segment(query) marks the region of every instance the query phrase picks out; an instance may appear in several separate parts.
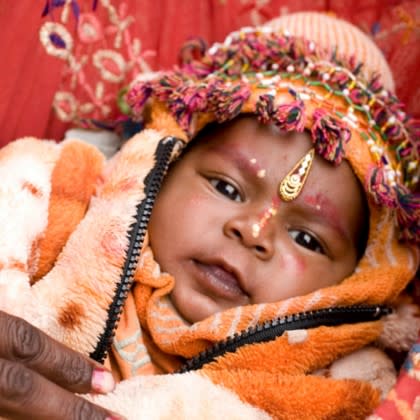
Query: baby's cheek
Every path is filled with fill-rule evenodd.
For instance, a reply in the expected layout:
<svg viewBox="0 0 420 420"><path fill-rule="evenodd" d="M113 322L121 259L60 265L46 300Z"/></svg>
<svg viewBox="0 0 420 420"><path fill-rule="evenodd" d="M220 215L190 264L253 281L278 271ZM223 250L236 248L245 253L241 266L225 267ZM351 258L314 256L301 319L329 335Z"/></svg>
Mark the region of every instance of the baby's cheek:
<svg viewBox="0 0 420 420"><path fill-rule="evenodd" d="M306 272L306 268L307 266L304 257L298 254L287 253L283 255L282 263L284 267L284 269L286 269L290 272L295 273L298 275L302 275Z"/></svg>
<svg viewBox="0 0 420 420"><path fill-rule="evenodd" d="M292 252L286 252L281 255L276 263L272 268L272 274L267 277L278 279L274 284L270 282L270 287L265 287L265 290L270 290L269 295L266 295L261 299L270 302L282 300L298 296L308 291L308 278L307 263L303 257Z"/></svg>
<svg viewBox="0 0 420 420"><path fill-rule="evenodd" d="M206 201L205 197L200 194L195 194L191 196L190 195L188 202L187 201L188 206L199 207L203 205L203 201L204 203Z"/></svg>
<svg viewBox="0 0 420 420"><path fill-rule="evenodd" d="M176 214L171 214L171 219L170 223L172 224L175 216L176 224L180 228L187 226L190 231L194 226L198 226L202 225L207 218L209 212L208 205L208 200L200 194L196 193L197 194L191 194L187 197L184 197L184 201L175 210Z"/></svg>
<svg viewBox="0 0 420 420"><path fill-rule="evenodd" d="M213 203L211 199L210 199L208 195L199 193L191 194L187 199L185 203L185 210L188 212L194 210L194 212L198 212L203 215L211 212L213 207Z"/></svg>

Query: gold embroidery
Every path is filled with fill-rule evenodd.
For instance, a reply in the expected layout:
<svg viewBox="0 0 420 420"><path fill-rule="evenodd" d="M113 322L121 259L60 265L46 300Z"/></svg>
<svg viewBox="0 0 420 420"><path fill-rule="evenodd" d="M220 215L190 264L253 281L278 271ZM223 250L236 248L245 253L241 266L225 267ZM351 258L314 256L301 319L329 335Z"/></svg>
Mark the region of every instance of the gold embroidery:
<svg viewBox="0 0 420 420"><path fill-rule="evenodd" d="M74 31L74 22L69 17L72 1L66 0L56 5L53 9L61 9L60 13L56 10L56 21L52 22L48 21L43 24L39 32L40 41L47 53L65 62L62 82L54 98L53 108L58 119L68 122L96 127L92 120L103 120L109 118L111 122L118 116L115 99L127 77L132 78L139 74L152 71L149 61L150 57L154 56L156 52L142 49L141 39L132 35L131 31L135 18L131 15L127 15L128 6L127 2L111 0L97 0L105 12L99 20L95 13L87 11L87 7L82 7L76 18L76 31Z"/></svg>

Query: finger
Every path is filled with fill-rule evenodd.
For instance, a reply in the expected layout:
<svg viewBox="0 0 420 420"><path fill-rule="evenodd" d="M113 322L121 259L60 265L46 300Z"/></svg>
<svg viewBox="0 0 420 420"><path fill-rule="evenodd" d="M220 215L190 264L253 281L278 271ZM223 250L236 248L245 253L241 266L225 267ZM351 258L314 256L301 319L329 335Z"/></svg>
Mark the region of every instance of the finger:
<svg viewBox="0 0 420 420"><path fill-rule="evenodd" d="M71 393L62 388L21 364L2 359L0 359L0 415L12 419L26 419L30 418L34 420L43 419L53 419L72 420L89 419L98 420L122 418Z"/></svg>
<svg viewBox="0 0 420 420"><path fill-rule="evenodd" d="M103 367L90 359L68 348L45 334L22 319L12 316L0 311L0 330L2 334L0 341L0 358L21 364L47 378L58 385L72 392L83 393L91 392L106 393L113 390L115 383L110 372L106 371Z"/></svg>

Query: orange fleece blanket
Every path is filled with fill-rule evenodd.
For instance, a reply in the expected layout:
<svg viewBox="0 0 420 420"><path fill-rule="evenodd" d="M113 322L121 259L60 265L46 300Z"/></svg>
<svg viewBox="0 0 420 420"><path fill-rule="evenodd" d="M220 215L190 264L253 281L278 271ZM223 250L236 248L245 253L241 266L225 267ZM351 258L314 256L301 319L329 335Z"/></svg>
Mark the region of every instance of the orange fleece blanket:
<svg viewBox="0 0 420 420"><path fill-rule="evenodd" d="M154 164L154 151L163 134L148 129L130 141L116 157L106 163L94 149L77 142L66 142L60 145L33 140L18 141L0 152L0 169L8 199L2 201L0 213L9 217L10 233L2 236L2 253L0 283L1 308L25 317L66 344L88 355L93 350L104 326L122 265L128 241L127 234L136 206L144 195L142 181ZM109 361L121 378L128 378L143 373L173 372L184 359L194 356L209 345L247 327L281 316L333 306L389 303L399 294L412 274L416 263L416 250L399 245L386 213L378 213L380 229L360 265L360 271L339 285L277 303L231 309L193 325L186 324L171 306L168 296L174 281L168 274L161 273L146 242L137 266L133 293L128 296L113 344L113 357ZM240 399L276 418L289 419L316 418L364 418L379 404L379 391L366 382L352 379L337 379L314 375L315 371L327 367L336 360L374 341L382 331L380 322L317 328L283 335L270 342L244 346L234 353L227 353L198 372L214 383L234 392ZM30 213L32 222L30 227L21 223Z"/></svg>

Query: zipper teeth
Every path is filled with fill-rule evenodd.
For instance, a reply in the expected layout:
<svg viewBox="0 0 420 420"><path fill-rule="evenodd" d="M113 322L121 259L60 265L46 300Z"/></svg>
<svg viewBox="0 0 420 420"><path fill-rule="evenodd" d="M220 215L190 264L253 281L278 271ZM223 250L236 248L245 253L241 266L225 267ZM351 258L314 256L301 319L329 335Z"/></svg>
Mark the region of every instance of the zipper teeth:
<svg viewBox="0 0 420 420"><path fill-rule="evenodd" d="M249 328L240 333L236 333L226 339L216 343L196 356L186 361L176 373L183 373L201 368L206 364L210 363L220 356L227 352L234 352L241 346L248 344L270 341L280 336L287 330L312 328L323 325L328 326L333 326L345 323L350 323L365 322L375 320L391 312L390 308L382 306L351 306L347 307L343 307L322 309L313 311L303 312L274 319Z"/></svg>
<svg viewBox="0 0 420 420"><path fill-rule="evenodd" d="M147 230L147 227L156 197L168 168L173 149L183 141L174 137L165 137L160 141L155 153L156 159L156 164L146 177L144 181L145 191L145 198L137 205L136 210L137 220L132 225L128 235L129 239L129 245L126 259L120 281L116 288L115 296L108 310L108 316L104 332L100 337L95 350L89 356L98 362L103 363L106 357L108 349L112 342L125 300L133 282L134 275L138 262L138 260Z"/></svg>

